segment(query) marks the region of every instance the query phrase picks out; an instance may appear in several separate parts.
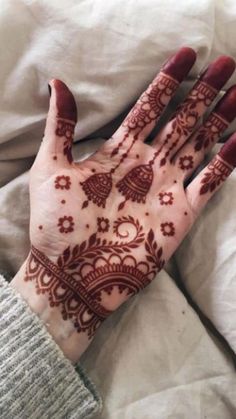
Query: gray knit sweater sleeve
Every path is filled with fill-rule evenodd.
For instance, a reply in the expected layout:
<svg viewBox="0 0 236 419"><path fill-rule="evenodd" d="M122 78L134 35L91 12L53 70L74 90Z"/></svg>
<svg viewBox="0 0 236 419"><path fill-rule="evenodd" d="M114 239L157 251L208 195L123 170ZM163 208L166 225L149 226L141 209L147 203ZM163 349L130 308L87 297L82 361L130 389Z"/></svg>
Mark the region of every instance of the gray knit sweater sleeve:
<svg viewBox="0 0 236 419"><path fill-rule="evenodd" d="M92 384L82 371L76 372L71 363L66 358L46 330L40 319L30 310L28 306L14 290L8 284L0 275L0 418L9 419L50 419L91 418L101 408L101 402Z"/></svg>

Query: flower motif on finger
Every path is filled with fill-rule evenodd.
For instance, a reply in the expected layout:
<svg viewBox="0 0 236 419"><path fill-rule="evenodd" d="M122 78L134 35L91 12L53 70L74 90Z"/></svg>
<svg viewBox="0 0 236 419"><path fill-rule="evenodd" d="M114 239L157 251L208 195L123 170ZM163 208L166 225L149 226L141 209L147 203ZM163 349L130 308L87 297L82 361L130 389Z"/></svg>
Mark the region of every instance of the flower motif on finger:
<svg viewBox="0 0 236 419"><path fill-rule="evenodd" d="M193 162L193 157L190 155L186 156L184 156L179 158L179 167L183 170L188 170L193 168L194 160Z"/></svg>
<svg viewBox="0 0 236 419"><path fill-rule="evenodd" d="M101 232L106 232L108 231L110 226L109 221L107 218L102 217L98 217L97 220L97 224L98 230L96 231Z"/></svg>
<svg viewBox="0 0 236 419"><path fill-rule="evenodd" d="M74 231L74 226L73 217L71 216L65 216L60 218L59 218L57 226L59 227L60 234L61 233L66 233L66 234L71 232Z"/></svg>
<svg viewBox="0 0 236 419"><path fill-rule="evenodd" d="M173 222L166 222L161 224L161 229L163 236L174 236L175 232L175 228Z"/></svg>
<svg viewBox="0 0 236 419"><path fill-rule="evenodd" d="M71 185L71 181L69 176L61 175L63 176L57 176L55 180L55 187L56 189L60 189L65 190L63 189L69 190Z"/></svg>
<svg viewBox="0 0 236 419"><path fill-rule="evenodd" d="M160 192L158 196L159 198L160 204L163 205L171 205L173 204L174 196L173 198L173 193L171 192L161 192L161 194Z"/></svg>

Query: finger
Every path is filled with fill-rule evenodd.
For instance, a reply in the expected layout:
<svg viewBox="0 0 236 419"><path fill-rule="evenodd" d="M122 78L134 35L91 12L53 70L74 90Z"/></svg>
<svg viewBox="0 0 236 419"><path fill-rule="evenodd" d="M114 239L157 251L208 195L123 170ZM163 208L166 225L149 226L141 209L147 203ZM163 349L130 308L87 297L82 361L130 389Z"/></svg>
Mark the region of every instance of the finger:
<svg viewBox="0 0 236 419"><path fill-rule="evenodd" d="M74 131L77 119L77 110L75 100L73 95L65 84L61 80L52 79L49 84L50 99L49 110L46 123L45 133L37 158L45 157L45 152L53 161L60 163L72 164L72 159L71 148L73 143Z"/></svg>
<svg viewBox="0 0 236 419"><path fill-rule="evenodd" d="M182 172L183 178L184 181L189 178L203 160L206 154L211 150L214 145L220 138L223 133L236 116L236 85L230 88L216 106L210 115L199 129L188 141L173 158L172 163L176 164Z"/></svg>
<svg viewBox="0 0 236 419"><path fill-rule="evenodd" d="M126 118L120 127L113 136L114 139L124 137L121 142L122 144L131 132L134 139L144 140L152 130L160 116L174 94L179 85L189 72L196 59L196 54L194 50L187 47L183 47L165 63L160 72L139 99Z"/></svg>
<svg viewBox="0 0 236 419"><path fill-rule="evenodd" d="M153 144L160 150L161 157L160 164L164 165L168 159L172 158L174 154L178 151L187 140L195 129L200 118L211 104L219 91L232 74L235 68L235 62L231 57L221 56L217 60L210 64L205 72L201 76L188 95L184 102L180 105L171 121L164 127L155 139Z"/></svg>
<svg viewBox="0 0 236 419"><path fill-rule="evenodd" d="M197 215L202 209L215 192L219 189L235 167L236 167L236 133L234 133L224 145L219 152L213 159L199 174L189 185L186 189L186 195L189 203L195 214Z"/></svg>

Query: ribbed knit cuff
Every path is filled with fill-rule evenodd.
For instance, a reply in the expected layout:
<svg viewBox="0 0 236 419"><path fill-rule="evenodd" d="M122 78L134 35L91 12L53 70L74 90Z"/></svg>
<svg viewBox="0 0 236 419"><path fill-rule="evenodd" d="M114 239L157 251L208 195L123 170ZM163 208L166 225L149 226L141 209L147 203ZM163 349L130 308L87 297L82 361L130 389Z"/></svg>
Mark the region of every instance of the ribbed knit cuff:
<svg viewBox="0 0 236 419"><path fill-rule="evenodd" d="M5 280L0 275L0 417L7 419L50 419L71 419L90 418L101 409L101 401L93 385L83 373L77 373L70 361L65 358L62 352L47 331L41 320L30 309L27 304Z"/></svg>

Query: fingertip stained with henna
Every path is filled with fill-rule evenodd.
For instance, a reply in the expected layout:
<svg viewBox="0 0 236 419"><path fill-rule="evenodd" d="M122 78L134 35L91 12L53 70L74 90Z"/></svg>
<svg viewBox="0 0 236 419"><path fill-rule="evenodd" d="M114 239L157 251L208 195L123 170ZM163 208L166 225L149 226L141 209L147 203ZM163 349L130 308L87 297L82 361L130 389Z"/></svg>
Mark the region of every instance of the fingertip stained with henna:
<svg viewBox="0 0 236 419"><path fill-rule="evenodd" d="M76 124L77 120L77 110L76 103L74 97L66 85L60 80L54 79L52 82L56 92L56 102L58 113L58 117L64 119L73 120Z"/></svg>
<svg viewBox="0 0 236 419"><path fill-rule="evenodd" d="M233 73L235 69L235 62L232 57L226 56L220 56L213 62L209 65L205 71L201 74L200 79L202 81L206 83L212 87L218 90L221 89L231 76Z"/></svg>
<svg viewBox="0 0 236 419"><path fill-rule="evenodd" d="M226 162L230 165L234 167L236 167L236 133L234 133L226 142L221 149L219 153L219 156Z"/></svg>
<svg viewBox="0 0 236 419"><path fill-rule="evenodd" d="M229 123L233 121L233 120L236 116L236 85L234 85L228 90L222 98L217 104L214 110L214 113L216 113L223 117Z"/></svg>
<svg viewBox="0 0 236 419"><path fill-rule="evenodd" d="M182 82L182 81L188 73L194 64L196 59L196 52L191 48L187 47L183 47L166 62L162 68L161 71L167 74L180 82Z"/></svg>

